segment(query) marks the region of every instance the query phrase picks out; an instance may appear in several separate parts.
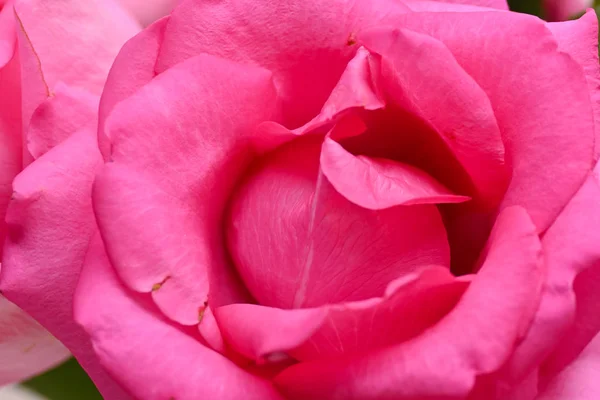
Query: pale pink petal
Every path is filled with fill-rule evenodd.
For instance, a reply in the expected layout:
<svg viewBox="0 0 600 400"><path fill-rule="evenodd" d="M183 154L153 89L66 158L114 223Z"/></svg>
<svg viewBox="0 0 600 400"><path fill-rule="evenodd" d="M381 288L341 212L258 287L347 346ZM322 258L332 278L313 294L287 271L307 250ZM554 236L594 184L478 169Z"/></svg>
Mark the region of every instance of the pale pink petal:
<svg viewBox="0 0 600 400"><path fill-rule="evenodd" d="M149 25L158 19L170 13L179 1L180 0L117 0L144 26Z"/></svg>
<svg viewBox="0 0 600 400"><path fill-rule="evenodd" d="M55 86L53 96L44 101L35 111L32 116L27 134L27 147L31 155L36 159L63 141L76 131L83 128L96 129L97 121L98 97L78 88L66 85L61 82Z"/></svg>
<svg viewBox="0 0 600 400"><path fill-rule="evenodd" d="M275 95L270 72L256 67L247 67L208 55L200 55L171 68L115 107L106 124L106 133L110 143L110 161L99 176L94 188L94 206L99 225L109 256L120 276L128 287L139 292L151 292L159 307L171 318L188 325L197 324L200 310L208 299L211 306L246 300L245 293L230 265L222 242L221 221L227 200L239 176L244 170L250 156L249 140L255 125L275 115ZM209 293L209 285L215 289Z"/></svg>
<svg viewBox="0 0 600 400"><path fill-rule="evenodd" d="M600 396L600 381L598 377L600 374L600 334L598 334L588 345L573 363L557 376L550 384L535 400L597 400Z"/></svg>
<svg viewBox="0 0 600 400"><path fill-rule="evenodd" d="M296 359L304 361L354 354L361 354L411 339L436 323L452 309L468 285L468 282L454 280L446 268L433 267L420 273L400 278L389 285L384 297L325 306L318 308L286 310L249 304L238 304L221 307L216 311L225 337L230 344L248 357L258 362L269 362L274 358L289 355Z"/></svg>
<svg viewBox="0 0 600 400"><path fill-rule="evenodd" d="M508 208L500 215L491 238L486 260L481 270L474 278L465 294L454 309L435 326L413 340L359 357L353 357L303 363L292 366L276 377L275 382L289 399L326 398L330 400L348 400L444 398L462 398L468 395L478 375L491 373L502 365L527 327L539 297L539 288L543 278L541 263L541 247L533 224L522 207Z"/></svg>
<svg viewBox="0 0 600 400"><path fill-rule="evenodd" d="M368 210L352 203L336 192L319 170L319 159L322 140L321 136L305 136L283 146L263 157L255 164L232 196L231 208L226 221L227 239L230 254L249 291L263 305L284 308L315 307L328 303L358 300L382 296L386 286L390 281L431 265L449 266L449 252L445 230L438 211L434 205L421 205L394 207L383 210Z"/></svg>
<svg viewBox="0 0 600 400"><path fill-rule="evenodd" d="M106 399L125 399L129 398L101 368L92 349L86 333L73 321L72 300L85 254L92 234L96 229L91 202L92 183L95 172L101 165L101 157L97 149L94 131L84 130L72 135L65 141L42 156L16 177L14 184L14 194L7 215L8 232L0 274L0 288L6 297L31 315L68 347L94 381Z"/></svg>
<svg viewBox="0 0 600 400"><path fill-rule="evenodd" d="M504 0L495 1L493 0L488 1L450 0L402 0L405 5L409 7L412 11L419 12L476 12L496 10L497 11L503 11L508 10L508 6Z"/></svg>
<svg viewBox="0 0 600 400"><path fill-rule="evenodd" d="M586 77L594 113L595 131L595 152L596 158L600 157L600 70L598 54L598 19L595 10L589 10L586 14L577 20L557 23L550 23L546 26L551 30L559 45L559 50L567 53L577 62L583 67Z"/></svg>
<svg viewBox="0 0 600 400"><path fill-rule="evenodd" d="M515 13L494 12L470 13L413 13L402 18L399 26L430 35L444 43L464 70L476 81L489 98L506 147L506 157L512 170L512 178L501 207L519 205L525 207L540 232L548 228L578 189L593 166L594 126L588 86L581 67L573 59L558 51L554 37L541 20L531 16Z"/></svg>
<svg viewBox="0 0 600 400"><path fill-rule="evenodd" d="M494 8L502 10L509 10L508 4L506 0L435 0L442 3L457 4L471 5L475 6L484 7Z"/></svg>
<svg viewBox="0 0 600 400"><path fill-rule="evenodd" d="M421 170L410 165L385 159L373 158L365 156L355 156L346 151L342 146L330 138L326 138L322 148L320 162L324 174L337 191L350 201L365 208L374 210L387 208L398 205L432 204L441 203L454 203L468 201L469 197L455 195L429 175Z"/></svg>
<svg viewBox="0 0 600 400"><path fill-rule="evenodd" d="M224 357L206 347L162 316L160 312L140 295L129 291L124 287L110 264L104 251L101 239L98 234L91 243L75 297L75 313L77 320L90 335L96 353L104 366L136 399L153 400L175 399L180 400L216 399L223 400L283 400L270 383L246 372Z"/></svg>
<svg viewBox="0 0 600 400"><path fill-rule="evenodd" d="M54 338L42 327L29 316L12 303L0 296L0 386L10 383L20 381L28 378L54 366L66 359L69 355L68 350Z"/></svg>
<svg viewBox="0 0 600 400"><path fill-rule="evenodd" d="M211 2L195 0L184 0L171 15L156 66L158 72L162 72L181 61L200 53L208 53L247 64L257 64L273 72L277 90L283 104L284 125L292 129L301 126L316 116L338 81L348 62L356 53L355 38L357 33L364 29L386 23L393 24L397 17L408 10L401 2L393 0L372 1L368 0L349 1L345 0L291 0L284 3L274 2L262 2L259 7L254 0Z"/></svg>
<svg viewBox="0 0 600 400"><path fill-rule="evenodd" d="M116 104L128 97L155 77L154 67L168 17L166 17L153 24L125 43L117 56L106 80L105 88L102 94L99 110L99 121L98 136L100 151L106 160L110 152L110 143L105 134L104 127L106 119Z"/></svg>
<svg viewBox="0 0 600 400"><path fill-rule="evenodd" d="M3 68L10 61L14 54L16 39L16 30L14 14L14 9L11 1L3 6L0 3L0 68Z"/></svg>

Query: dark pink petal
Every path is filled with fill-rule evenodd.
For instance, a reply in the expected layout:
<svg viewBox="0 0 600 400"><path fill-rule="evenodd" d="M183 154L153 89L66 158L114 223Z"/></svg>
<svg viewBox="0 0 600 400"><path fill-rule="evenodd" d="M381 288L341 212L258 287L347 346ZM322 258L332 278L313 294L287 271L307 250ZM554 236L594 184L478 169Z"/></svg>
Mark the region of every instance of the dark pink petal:
<svg viewBox="0 0 600 400"><path fill-rule="evenodd" d="M244 170L250 156L249 139L258 123L275 116L275 95L270 73L260 68L244 66L212 56L200 55L177 65L159 76L115 107L106 124L106 133L110 142L110 160L97 179L94 190L94 206L100 229L111 261L126 285L135 291L150 292L161 309L171 318L188 325L197 324L200 311L207 300L213 307L224 303L244 301L246 295L229 263L222 240L221 221L226 203L239 176Z"/></svg>
<svg viewBox="0 0 600 400"><path fill-rule="evenodd" d="M595 10L589 10L586 14L577 20L557 23L549 23L547 26L552 32L558 43L560 51L564 51L583 67L586 77L594 113L595 131L595 154L597 158L600 157L600 69L598 55L598 19Z"/></svg>
<svg viewBox="0 0 600 400"><path fill-rule="evenodd" d="M128 97L155 77L154 68L168 17L164 17L150 26L125 43L118 54L108 75L101 99L99 110L99 119L98 138L100 150L106 160L110 154L110 142L106 136L104 128L106 119L116 104Z"/></svg>
<svg viewBox="0 0 600 400"><path fill-rule="evenodd" d="M152 305L137 299L135 294L124 287L112 267L104 251L101 239L98 234L91 243L75 297L75 313L77 320L90 335L96 353L105 368L137 399L158 400L174 399L183 400L215 399L283 400L271 384L242 370L226 358L204 346L161 315Z"/></svg>
<svg viewBox="0 0 600 400"><path fill-rule="evenodd" d="M541 248L535 228L524 209L515 207L506 209L499 217L491 238L485 263L456 307L435 326L411 341L362 356L302 363L292 366L276 377L275 382L289 399L326 398L330 400L341 399L348 400L446 398L462 398L468 395L477 376L495 371L510 355L517 341L526 329L539 298L539 288L543 278Z"/></svg>
<svg viewBox="0 0 600 400"><path fill-rule="evenodd" d="M96 146L95 131L84 130L72 135L66 140L42 156L16 177L14 184L14 194L7 215L8 232L0 274L0 288L6 297L31 315L68 347L92 378L105 398L125 400L129 398L122 390L101 368L92 349L87 335L73 320L72 301L80 270L92 234L96 229L91 202L91 192L94 175L101 164L101 158Z"/></svg>
<svg viewBox="0 0 600 400"><path fill-rule="evenodd" d="M489 98L506 147L506 157L512 168L512 179L501 207L520 205L527 210L540 232L548 228L581 185L593 165L594 127L588 86L581 67L573 59L558 51L554 37L541 20L524 14L499 12L465 13L415 13L403 17L399 26L430 35L444 43L460 65L477 83Z"/></svg>
<svg viewBox="0 0 600 400"><path fill-rule="evenodd" d="M22 169L22 146L20 102L21 102L19 74L19 67L18 56L14 56L6 65L0 69L0 104L0 260L2 256L2 244L6 233L5 216L12 192L12 182L14 178Z"/></svg>
<svg viewBox="0 0 600 400"><path fill-rule="evenodd" d="M307 136L286 144L257 162L232 197L231 207L226 225L229 251L239 272L252 295L263 305L282 308L316 307L324 304L358 300L382 296L388 282L431 265L449 266L449 251L444 227L437 209L434 205L421 205L394 207L383 210L367 210L348 201L335 190L319 170L319 156L322 139L318 136Z"/></svg>
<svg viewBox="0 0 600 400"><path fill-rule="evenodd" d="M355 39L357 33L364 29L377 26L383 23L393 24L407 9L401 2L393 0L372 1L364 0L350 2L346 0L291 0L284 3L272 2L262 2L258 8L254 0L210 2L199 0L184 0L171 15L156 66L158 72L162 72L181 61L200 53L207 53L248 64L257 64L273 72L277 90L283 104L284 123L287 128L297 128L312 119L319 111L338 81L348 62L356 52Z"/></svg>
<svg viewBox="0 0 600 400"><path fill-rule="evenodd" d="M600 370L600 334L598 334L587 346L581 353L578 358L556 377L550 384L535 400L564 400L568 399L579 400L597 400L600 396L600 381L597 376Z"/></svg>
<svg viewBox="0 0 600 400"><path fill-rule="evenodd" d="M322 148L320 162L323 173L338 192L351 202L368 209L377 210L399 205L431 204L442 203L454 203L468 201L468 197L455 195L429 175L421 170L410 165L385 159L381 159L364 156L355 156L346 151L341 145L330 138L326 138Z"/></svg>
<svg viewBox="0 0 600 400"><path fill-rule="evenodd" d="M86 91L60 83L54 88L54 93L37 108L32 116L27 134L27 147L31 155L36 159L63 141L79 129L85 128L96 129L97 121L98 97Z"/></svg>
<svg viewBox="0 0 600 400"><path fill-rule="evenodd" d="M381 29L366 32L359 37L359 41L372 51L381 55L379 82L390 102L420 119L437 132L467 173L475 186L476 194L487 203L498 203L508 183L509 173L504 161L504 147L496 119L487 95L459 64L450 51L440 42L429 36L406 30ZM435 164L438 160L431 160L431 164ZM397 125L403 123L399 118Z"/></svg>
<svg viewBox="0 0 600 400"><path fill-rule="evenodd" d="M0 386L10 383L21 381L46 370L65 360L69 355L68 350L33 319L9 301L0 296L0 360Z"/></svg>
<svg viewBox="0 0 600 400"><path fill-rule="evenodd" d="M436 323L452 309L468 285L466 281L454 280L446 268L432 267L418 274L412 274L390 283L384 297L325 306L318 308L286 310L249 304L230 305L217 309L220 325L227 340L232 346L248 357L259 362L268 362L277 357L291 356L303 361L327 358L352 354L361 354L410 339Z"/></svg>

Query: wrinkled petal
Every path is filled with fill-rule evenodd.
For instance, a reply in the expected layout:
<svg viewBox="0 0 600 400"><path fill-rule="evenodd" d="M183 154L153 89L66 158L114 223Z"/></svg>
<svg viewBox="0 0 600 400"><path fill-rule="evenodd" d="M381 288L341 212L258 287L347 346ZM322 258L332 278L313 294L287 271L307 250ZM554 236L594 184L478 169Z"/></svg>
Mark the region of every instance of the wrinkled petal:
<svg viewBox="0 0 600 400"><path fill-rule="evenodd" d="M95 351L105 368L137 399L154 400L174 399L183 400L216 399L283 400L270 383L247 373L219 354L207 348L164 318L152 304L136 299L136 294L128 291L122 284L112 268L104 251L101 239L98 234L91 243L75 297L75 313L77 320L90 335Z"/></svg>
<svg viewBox="0 0 600 400"><path fill-rule="evenodd" d="M384 23L393 24L407 9L402 3L394 0L371 1L361 0L350 3L346 0L321 1L317 0L291 0L284 3L264 2L258 8L254 0L210 2L198 0L184 0L173 12L167 25L165 36L155 68L159 73L196 54L207 53L247 64L257 64L273 72L276 87L283 105L283 124L289 128L297 128L312 119L319 111L338 81L348 62L356 53L355 38L358 31Z"/></svg>
<svg viewBox="0 0 600 400"><path fill-rule="evenodd" d="M112 399L130 399L119 386L105 373L98 363L86 333L73 321L72 300L83 260L92 234L96 228L91 203L91 194L93 177L101 162L93 131L84 130L72 135L65 141L42 156L16 177L14 184L14 194L7 215L8 232L0 274L0 288L6 297L32 316L57 338L68 347L94 381L105 398Z"/></svg>
<svg viewBox="0 0 600 400"><path fill-rule="evenodd" d="M550 384L535 400L563 400L567 399L586 400L595 400L599 398L600 394L600 381L598 378L600 371L600 334L598 334L583 351L576 360L555 378Z"/></svg>
<svg viewBox="0 0 600 400"><path fill-rule="evenodd" d="M226 223L229 252L249 291L263 305L282 308L316 307L328 303L359 300L381 296L390 281L431 265L449 267L450 256L444 227L439 212L434 205L421 205L394 207L383 210L367 210L348 201L335 190L319 170L319 159L322 136L308 136L289 143L266 155L255 164L232 196L231 204Z"/></svg>
<svg viewBox="0 0 600 400"><path fill-rule="evenodd" d="M567 53L577 62L583 67L586 77L594 113L595 133L595 154L596 158L600 157L600 68L598 56L598 20L595 10L590 10L583 16L577 20L558 23L549 23L547 26L552 32L558 43L559 50Z"/></svg>
<svg viewBox="0 0 600 400"><path fill-rule="evenodd" d="M455 195L429 175L417 168L410 165L397 162L391 160L352 155L336 142L327 137L323 144L320 162L324 174L337 191L350 201L365 208L374 210L387 208L398 205L432 204L441 203L454 203L468 201L469 197Z"/></svg>
<svg viewBox="0 0 600 400"><path fill-rule="evenodd" d="M66 359L69 355L69 351L35 321L12 303L0 296L0 361L0 386L14 382L18 382L52 367Z"/></svg>
<svg viewBox="0 0 600 400"><path fill-rule="evenodd" d="M255 125L275 115L275 95L269 71L254 67L247 67L208 55L200 55L171 68L115 107L106 125L112 151L109 156L111 160L98 177L94 190L94 205L99 227L112 263L127 286L137 292L152 292L157 305L171 318L186 325L197 324L200 311L207 299L213 307L223 302L243 301L245 294L229 264L221 238L221 220L225 205L235 183L247 164L250 153L247 139L252 133ZM209 286L218 288L209 294Z"/></svg>
<svg viewBox="0 0 600 400"><path fill-rule="evenodd" d="M361 354L410 339L436 323L452 309L468 285L467 281L455 281L446 268L434 267L420 273L401 278L389 284L385 297L325 306L318 308L285 310L249 304L234 304L217 309L221 328L227 341L244 355L259 362L267 362L278 356L290 355L296 359L304 361L354 354Z"/></svg>
<svg viewBox="0 0 600 400"><path fill-rule="evenodd" d="M457 305L448 315L432 328L410 341L359 357L301 363L288 368L275 379L276 385L291 399L323 398L351 400L437 398L465 398L473 386L476 376L492 372L499 368L511 353L517 341L526 329L537 304L543 273L541 266L541 248L535 227L523 208L507 208L499 217L491 238L486 260Z"/></svg>
<svg viewBox="0 0 600 400"><path fill-rule="evenodd" d="M430 35L444 43L461 66L485 92L490 101L505 144L506 156L512 169L512 177L501 207L519 205L526 209L541 233L548 228L578 189L593 166L594 126L588 86L582 69L572 58L558 51L554 37L541 20L531 16L515 13L494 12L470 13L413 13L402 18L399 26Z"/></svg>

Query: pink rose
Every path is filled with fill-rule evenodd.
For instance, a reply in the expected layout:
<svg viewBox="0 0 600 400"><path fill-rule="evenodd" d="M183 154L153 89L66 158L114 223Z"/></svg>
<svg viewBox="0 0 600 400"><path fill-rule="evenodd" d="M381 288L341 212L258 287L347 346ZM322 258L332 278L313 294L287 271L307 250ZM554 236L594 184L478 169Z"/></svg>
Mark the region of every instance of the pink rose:
<svg viewBox="0 0 600 400"><path fill-rule="evenodd" d="M18 237L19 233L11 228L11 221L5 222L5 214L11 199L18 201L19 193L13 195L12 180L27 166L34 171L60 148L63 141L75 132L84 130L93 134L96 128L98 101L109 69L119 49L126 40L142 29L119 4L103 0L15 0L1 3L0 8L0 258L3 262L1 273L10 280L10 268L4 268L5 260L1 248L8 230ZM65 359L69 354L65 348L32 319L4 298L0 296L0 385L20 380L44 370ZM56 279L65 281L57 285L41 275L29 282L31 286L12 296L10 284L5 286L7 295L33 316L68 346L73 348L74 343L89 342L83 330L76 326L72 317L72 291L78 277L77 271L62 270L54 275ZM61 299L43 298L34 303L26 303L20 300L28 297L30 291L43 291L44 285L60 287ZM54 265L57 269L70 258L79 256L67 247L39 263ZM21 274L34 273L39 264L23 264ZM53 241L58 238L58 231L45 231ZM90 349L89 356L78 354L79 359L94 357ZM100 375L94 375L96 380L102 379Z"/></svg>
<svg viewBox="0 0 600 400"><path fill-rule="evenodd" d="M15 195L8 212L9 229L0 289L58 335L74 328L69 314L55 311L73 299L75 317L90 339L66 343L94 377L102 376L97 361L129 395L111 393L100 383L106 399L322 399L365 400L400 399L537 400L596 399L600 394L596 371L600 368L600 229L600 156L598 91L597 22L593 11L576 21L549 25L534 17L507 12L503 1L298 1L278 2L184 0L170 16L155 23L124 46L113 66L100 102L98 140L86 129L72 135L21 173L14 182ZM39 132L51 131L55 121L45 119Z"/></svg>
<svg viewBox="0 0 600 400"><path fill-rule="evenodd" d="M594 0L544 0L544 10L546 18L551 21L560 21L569 19L576 16L580 13L584 12L587 8L592 7Z"/></svg>

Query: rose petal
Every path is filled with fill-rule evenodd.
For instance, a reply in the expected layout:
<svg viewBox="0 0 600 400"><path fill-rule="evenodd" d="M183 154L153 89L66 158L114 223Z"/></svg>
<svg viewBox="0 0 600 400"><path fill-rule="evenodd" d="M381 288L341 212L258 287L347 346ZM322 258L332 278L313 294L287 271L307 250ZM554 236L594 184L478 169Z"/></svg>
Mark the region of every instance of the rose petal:
<svg viewBox="0 0 600 400"><path fill-rule="evenodd" d="M419 12L476 12L496 10L501 11L508 10L508 6L505 0L492 1L448 0L402 0L412 11Z"/></svg>
<svg viewBox="0 0 600 400"><path fill-rule="evenodd" d="M111 160L97 179L94 191L94 206L100 229L113 265L128 287L139 292L151 292L158 305L170 318L187 325L197 324L199 310L207 299L209 285L216 289L211 291L209 302L214 307L232 301L243 301L246 295L228 261L221 238L221 218L228 198L249 157L249 139L256 124L274 116L275 96L270 73L260 68L244 66L208 55L200 55L171 68L115 107L106 124L106 132L111 144Z"/></svg>
<svg viewBox="0 0 600 400"><path fill-rule="evenodd" d="M467 73L473 78L489 97L506 147L506 156L512 167L512 179L501 207L516 205L525 207L541 233L548 228L577 190L593 166L594 129L589 91L581 67L565 54L558 51L554 37L542 21L534 17L516 13L492 12L470 13L413 13L409 16L404 16L398 26L430 35L444 43Z"/></svg>
<svg viewBox="0 0 600 400"><path fill-rule="evenodd" d="M153 24L125 43L116 58L108 76L99 106L99 118L98 137L100 150L106 161L110 154L110 142L106 136L104 127L106 119L116 104L128 97L155 77L154 67L168 18L167 16Z"/></svg>
<svg viewBox="0 0 600 400"><path fill-rule="evenodd" d="M207 348L164 318L152 305L137 300L135 294L128 291L122 284L112 268L104 251L101 238L97 234L90 246L75 297L75 313L77 320L90 335L96 353L105 367L135 398L151 400L175 399L182 400L215 399L283 400L269 383L244 371L221 355ZM182 367L186 368L182 377Z"/></svg>
<svg viewBox="0 0 600 400"><path fill-rule="evenodd" d="M307 136L289 143L266 155L255 165L234 194L226 223L229 252L248 289L262 305L283 308L316 307L324 304L366 299L383 295L386 285L392 280L431 265L449 266L449 255L445 231L437 208L432 205L422 205L395 207L382 210L367 210L352 203L336 192L319 170L319 156L322 139L318 136Z"/></svg>
<svg viewBox="0 0 600 400"><path fill-rule="evenodd" d="M244 355L259 362L269 361L275 355L290 355L299 360L305 361L352 354L361 354L410 339L434 324L452 309L469 283L454 280L446 268L433 267L420 273L401 278L390 284L384 297L307 309L285 310L249 304L238 304L221 307L216 311L225 337L230 344Z"/></svg>
<svg viewBox="0 0 600 400"><path fill-rule="evenodd" d="M506 0L435 0L443 3L473 5L476 6L494 8L502 10L508 10L509 8Z"/></svg>
<svg viewBox="0 0 600 400"><path fill-rule="evenodd" d="M551 382L550 386L543 391L535 400L563 400L567 399L588 400L596 400L600 395L600 382L598 379L598 374L600 370L600 334L598 334L589 344L574 362L569 366Z"/></svg>
<svg viewBox="0 0 600 400"><path fill-rule="evenodd" d="M550 23L546 26L551 30L559 45L559 50L567 53L577 62L583 67L586 77L594 113L595 133L595 152L596 158L600 157L600 69L598 55L598 19L595 10L589 10L586 14L577 20L558 23Z"/></svg>
<svg viewBox="0 0 600 400"><path fill-rule="evenodd" d="M504 147L494 113L487 95L459 64L447 48L440 42L428 36L401 29L379 29L366 32L359 37L359 41L365 45L368 49L381 55L380 83L390 102L423 120L437 132L470 177L478 194L488 203L497 203L503 194L508 182L509 174L504 162ZM437 160L433 159L430 164L435 164Z"/></svg>
<svg viewBox="0 0 600 400"><path fill-rule="evenodd" d="M32 316L69 348L94 381L105 398L114 399L130 399L119 386L105 373L97 361L86 333L73 321L72 300L83 260L92 234L96 228L91 205L91 188L94 175L102 160L96 146L95 131L83 130L73 135L38 159L16 177L14 184L14 195L7 214L8 231L0 275L0 288L6 297Z"/></svg>
<svg viewBox="0 0 600 400"><path fill-rule="evenodd" d="M0 357L3 361L0 365L0 386L26 379L54 366L66 359L69 355L68 350L54 338L43 328L24 312L4 298L0 296Z"/></svg>
<svg viewBox="0 0 600 400"><path fill-rule="evenodd" d="M399 205L431 204L442 203L454 203L468 201L468 197L455 195L429 175L417 168L407 164L396 162L391 160L352 155L336 142L327 137L323 144L320 161L321 167L324 174L337 191L350 201L365 208L374 210L383 209Z"/></svg>
<svg viewBox="0 0 600 400"><path fill-rule="evenodd" d="M248 64L257 64L273 72L277 90L283 104L284 125L289 128L297 128L312 119L319 111L339 79L348 62L356 52L354 35L363 29L386 22L392 25L399 15L407 11L400 1L388 0L377 1L363 0L352 2L345 0L321 1L309 1L293 0L282 3L263 2L259 8L253 0L229 2L209 2L194 0L184 0L172 13L156 65L157 72L162 72L185 59L200 53L207 53Z"/></svg>
<svg viewBox="0 0 600 400"><path fill-rule="evenodd" d="M516 207L507 209L500 215L490 240L490 246L485 263L456 307L438 324L413 340L379 351L356 357L301 363L286 369L274 381L289 399L323 398L351 400L437 398L465 398L473 386L476 376L497 370L512 352L517 340L527 326L539 297L539 288L543 275L541 264L541 247L533 224L523 209Z"/></svg>
<svg viewBox="0 0 600 400"><path fill-rule="evenodd" d="M175 6L180 0L155 0L150 2L147 0L118 0L143 26L149 25L156 20L170 13Z"/></svg>
<svg viewBox="0 0 600 400"><path fill-rule="evenodd" d="M0 69L5 67L6 64L13 58L16 41L16 34L14 12L12 1L2 6L0 4Z"/></svg>
<svg viewBox="0 0 600 400"><path fill-rule="evenodd" d="M27 148L35 160L63 141L76 131L85 128L96 129L98 104L99 98L83 90L60 83L54 88L54 95L46 100L37 108L32 116L27 136Z"/></svg>

